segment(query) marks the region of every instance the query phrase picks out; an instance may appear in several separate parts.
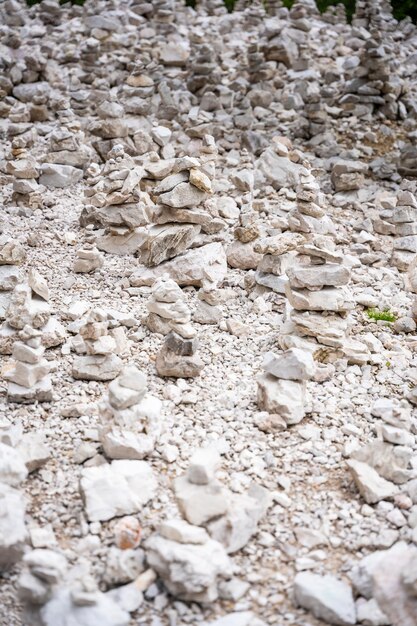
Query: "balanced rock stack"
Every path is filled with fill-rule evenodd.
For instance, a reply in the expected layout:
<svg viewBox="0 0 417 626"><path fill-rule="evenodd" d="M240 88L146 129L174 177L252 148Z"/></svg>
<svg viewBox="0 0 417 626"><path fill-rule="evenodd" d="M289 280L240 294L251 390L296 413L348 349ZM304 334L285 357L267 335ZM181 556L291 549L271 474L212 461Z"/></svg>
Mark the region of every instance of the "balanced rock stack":
<svg viewBox="0 0 417 626"><path fill-rule="evenodd" d="M102 267L104 263L104 256L94 245L90 244L85 244L85 246L77 251L76 254L77 257L74 263L73 269L75 273L90 273Z"/></svg>
<svg viewBox="0 0 417 626"><path fill-rule="evenodd" d="M192 378L198 376L204 367L204 362L197 353L198 345L198 341L196 337L192 338L185 338L172 330L166 337L164 342L156 358L156 368L159 376L165 377Z"/></svg>
<svg viewBox="0 0 417 626"><path fill-rule="evenodd" d="M179 599L190 602L207 603L215 601L219 596L219 587L222 581L232 577L233 571L233 565L222 545L217 541L211 539L205 529L188 523L179 519L173 519L163 522L158 529L158 533L150 537L146 543L147 559L148 563L157 573L161 578L169 592Z"/></svg>
<svg viewBox="0 0 417 626"><path fill-rule="evenodd" d="M277 236L272 236L259 239L254 245L254 252L264 255L263 256L257 267L254 277L256 283L262 288L269 289L280 294L285 294L285 287L288 280L285 271L296 263L297 251L298 246L305 242L305 237L300 234L291 232L287 232Z"/></svg>
<svg viewBox="0 0 417 626"><path fill-rule="evenodd" d="M212 186L215 174L215 162L217 151L212 136L206 136L202 143L199 158L186 156L173 159L146 164L145 168L149 176L160 180L152 190L152 195L157 203L151 219L153 223L143 235L143 241L138 250L139 260L147 266L155 266L184 252L196 243L201 231L208 234L219 231L225 227L225 223L211 214L206 202L214 190Z"/></svg>
<svg viewBox="0 0 417 626"><path fill-rule="evenodd" d="M19 451L15 449L16 439L8 426L4 429L4 424L0 421L0 552L0 575L8 571L21 559L27 547L28 534L25 522L26 499L23 494L18 488L28 474L24 461Z"/></svg>
<svg viewBox="0 0 417 626"><path fill-rule="evenodd" d="M258 379L258 404L260 408L275 416L276 427L284 427L299 423L305 415L307 394L306 387L306 381L312 379L317 369L311 352L297 348L291 348L282 354L278 355L272 352L267 353L264 359L263 368L265 373Z"/></svg>
<svg viewBox="0 0 417 626"><path fill-rule="evenodd" d="M335 349L344 347L348 325L346 315L354 306L350 292L346 286L350 280L350 270L343 263L343 255L336 251L335 243L331 238L321 235L316 235L311 240L299 245L297 249L298 255L296 264L286 270L288 281L285 286L285 291L290 307L287 306L286 323L281 329L280 342L282 348L301 347L314 350L315 342L311 345L310 340L299 340L305 337L314 337L318 343Z"/></svg>
<svg viewBox="0 0 417 626"><path fill-rule="evenodd" d="M13 139L10 153L6 166L6 172L14 177L13 182L13 193L12 200L18 204L26 205L33 209L43 207L42 192L44 189L38 182L40 175L40 166L36 159L28 152L25 137L22 137L17 137Z"/></svg>
<svg viewBox="0 0 417 626"><path fill-rule="evenodd" d="M197 334L191 323L191 312L187 304L184 292L181 289L166 273L156 280L152 288L151 297L147 304L148 314L145 323L151 332L159 333L165 335L172 331L186 339L193 339Z"/></svg>
<svg viewBox="0 0 417 626"><path fill-rule="evenodd" d="M51 325L50 320L51 311L49 304L49 291L45 280L34 270L30 270L27 282L18 283L8 298L6 311L4 315L5 321L0 330L0 350L2 354L12 354L14 350L14 341L29 340L29 336L20 337L19 331L23 331L28 327L29 329L42 330L40 334L40 342L47 347L61 343L63 338L62 326L54 321ZM11 397L15 397L17 402L20 393L23 401L30 402L37 399L50 400L50 384L46 378L46 382L29 390L26 388L16 389L13 382L10 386L14 391ZM15 246L15 242L9 241L5 247L12 246L12 257L20 254L20 248ZM43 333L48 327L48 336L43 338ZM19 372L24 367L19 367ZM38 338L34 343L38 344ZM36 396L39 390L39 397ZM37 363L36 359L33 364Z"/></svg>
<svg viewBox="0 0 417 626"><path fill-rule="evenodd" d="M402 98L404 91L403 79L399 76L397 62L395 55L395 44L389 32L392 19L391 6L389 12L384 14L381 10L381 2L377 0L365 0L357 4L357 14L356 19L365 30L357 34L364 39L358 63L352 63L351 57L344 62L348 69L347 75L351 74L351 80L347 80L344 88L345 93L340 100L340 105L354 114L362 114L378 109L389 119L406 118L407 110Z"/></svg>
<svg viewBox="0 0 417 626"><path fill-rule="evenodd" d="M81 180L83 176L83 170L93 158L95 154L91 147L85 142L85 135L81 128L80 122L75 117L73 112L69 109L58 112L62 123L54 129L49 138L48 152L45 156L41 168L43 172L39 181L48 187L67 187Z"/></svg>
<svg viewBox="0 0 417 626"><path fill-rule="evenodd" d="M25 403L38 401L39 402L49 402L53 400L52 385L50 374L51 365L44 357L45 348L42 345L42 332L33 328L27 325L17 334L20 340L15 342L13 346L12 357L15 361L13 369L8 370L3 376L8 382L7 397L9 402Z"/></svg>
<svg viewBox="0 0 417 626"><path fill-rule="evenodd" d="M26 257L26 253L24 247L17 241L12 239L6 235L0 235L0 320L5 320L6 312L10 301L11 293L21 279L21 272L19 267L24 261Z"/></svg>
<svg viewBox="0 0 417 626"><path fill-rule="evenodd" d="M200 448L193 454L187 472L174 480L174 490L181 513L190 524L206 527L211 537L222 544L227 553L233 553L244 547L256 531L258 523L264 516L270 504L270 494L266 489L255 483L251 483L248 491L243 494L233 492L223 487L216 477L216 473L220 465L220 455L213 447Z"/></svg>
<svg viewBox="0 0 417 626"><path fill-rule="evenodd" d="M401 189L397 195L397 201L395 209L388 215L384 214L384 219L392 224L395 237L393 246L394 250L391 259L391 263L397 267L400 271L406 271L413 260L414 262L417 251L417 199L413 192L406 189Z"/></svg>
<svg viewBox="0 0 417 626"><path fill-rule="evenodd" d="M94 624L100 624L104 626L127 626L129 622L129 614L117 605L108 594L104 594L100 591L96 582L89 574L88 569L84 566L75 567L72 572L69 568L67 558L59 552L48 549L36 549L27 553L23 560L25 567L18 581L19 596L23 604L23 617L25 626L36 623L40 626L63 626L72 622L80 626L88 626Z"/></svg>
<svg viewBox="0 0 417 626"><path fill-rule="evenodd" d="M122 362L120 358L117 354L120 349L118 342L109 332L107 314L98 308L90 312L79 330L79 340L76 345L77 352L84 353L74 358L72 373L75 379L104 381L113 380L120 372L122 368Z"/></svg>
<svg viewBox="0 0 417 626"><path fill-rule="evenodd" d="M162 422L161 418L162 402L157 398L148 393L146 376L133 365L125 367L116 379L109 384L107 397L100 410L100 418L101 422L100 437L106 456L111 459L126 459L141 460L152 453L159 438L162 430Z"/></svg>
<svg viewBox="0 0 417 626"><path fill-rule="evenodd" d="M288 216L288 222L290 230L302 233L309 233L322 235L335 234L335 228L331 218L326 215L323 208L324 200L320 187L316 179L310 171L306 174L304 171L300 173L300 181L296 188L296 195L297 205L295 209L291 210Z"/></svg>
<svg viewBox="0 0 417 626"><path fill-rule="evenodd" d="M97 108L97 114L99 119L93 121L89 124L88 129L92 134L99 138L91 143L93 147L104 160L107 154L117 145L121 145L125 151L129 148L129 140L128 136L129 132L128 126L124 118L124 108L120 103L113 101L103 101Z"/></svg>
<svg viewBox="0 0 417 626"><path fill-rule="evenodd" d="M130 254L136 251L141 236L137 228L149 222L146 214L147 194L142 194L140 188L140 182L144 172L143 168L137 166L132 158L125 153L122 145L116 144L107 155L107 161L102 168L93 163L87 170L87 187L85 191L85 201L86 205L81 214L80 219L81 226L93 225L106 228L106 232L97 238L97 247L101 250L115 254Z"/></svg>
<svg viewBox="0 0 417 626"><path fill-rule="evenodd" d="M360 493L367 504L375 504L382 500L387 500L399 493L399 487L414 478L413 463L414 458L413 449L415 438L411 431L411 406L405 401L391 400L387 398L381 398L374 403L371 409L371 413L374 418L380 418L380 422L376 421L376 428L379 438L371 440L363 446L357 445L350 453L347 464Z"/></svg>

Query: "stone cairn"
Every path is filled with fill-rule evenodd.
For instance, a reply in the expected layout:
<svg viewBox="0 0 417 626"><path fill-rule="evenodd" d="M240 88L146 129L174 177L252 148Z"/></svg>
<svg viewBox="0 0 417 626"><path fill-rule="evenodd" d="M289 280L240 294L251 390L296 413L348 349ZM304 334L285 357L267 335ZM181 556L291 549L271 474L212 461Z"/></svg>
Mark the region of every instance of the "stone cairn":
<svg viewBox="0 0 417 626"><path fill-rule="evenodd" d="M189 524L183 520L177 519L171 519L164 522L159 526L158 533L150 537L146 543L148 565L154 569L161 578L169 592L178 598L185 601L209 603L215 601L219 596L219 588L222 582L233 576L233 564L220 543L210 538L206 530L200 527Z"/></svg>
<svg viewBox="0 0 417 626"><path fill-rule="evenodd" d="M191 312L186 302L185 294L177 284L165 274L156 280L152 288L151 296L147 304L148 314L145 322L150 331L164 335L173 332L186 339L192 339L196 336L196 332L191 323Z"/></svg>
<svg viewBox="0 0 417 626"><path fill-rule="evenodd" d="M191 323L191 313L182 291L175 282L165 275L155 281L150 299L147 305L149 313L146 319L146 324L151 331L160 333L167 336L157 356L156 363L157 372L161 376L169 376L185 378L198 376L205 365L197 353L198 344L196 336L196 332Z"/></svg>
<svg viewBox="0 0 417 626"><path fill-rule="evenodd" d="M6 235L0 235L0 320L4 320L10 300L11 294L13 290L21 280L21 272L19 267L24 261L26 257L26 253L24 247L17 241L10 238Z"/></svg>
<svg viewBox="0 0 417 626"><path fill-rule="evenodd" d="M166 337L164 342L156 358L156 370L160 376L171 376L175 378L193 378L199 375L204 366L204 362L197 353L198 345L198 341L196 337L188 339L185 338L175 332L171 331Z"/></svg>
<svg viewBox="0 0 417 626"><path fill-rule="evenodd" d="M52 385L50 374L51 365L44 357L45 348L42 344L42 331L50 319L49 292L46 282L37 272L31 270L27 283L18 284L13 291L6 314L6 320L9 327L18 332L13 334L12 356L14 360L11 368L6 371L4 377L8 382L7 395L9 402L28 403L37 401L42 402L48 402L53 400Z"/></svg>
<svg viewBox="0 0 417 626"><path fill-rule="evenodd" d="M62 110L58 110L59 123L49 137L48 151L43 160L42 171L45 175L55 172L63 172L69 185L81 180L83 176L83 171L96 154L86 141L85 133L81 129L81 124L69 107L69 101L59 105L67 107ZM59 169L53 166L60 165Z"/></svg>
<svg viewBox="0 0 417 626"><path fill-rule="evenodd" d="M391 211L384 212L383 216L385 221L391 224L393 228L393 234L395 237L393 246L394 250L390 262L394 265L401 271L406 271L415 259L417 251L417 223L416 219L417 213L417 199L414 193L410 190L404 188L399 191L397 195L397 201L395 209Z"/></svg>
<svg viewBox="0 0 417 626"><path fill-rule="evenodd" d="M127 254L135 252L141 238L138 228L147 223L145 194L141 193L140 182L144 172L143 168L137 166L132 158L124 152L123 146L116 144L107 155L107 160L101 169L97 164L92 164L87 170L87 187L85 191L85 201L86 205L80 216L80 225L85 226L92 224L97 227L105 227L105 233L97 237L96 245L99 249L114 254Z"/></svg>
<svg viewBox="0 0 417 626"><path fill-rule="evenodd" d="M198 338L186 339L174 332L170 332L166 337L162 347L158 353L156 361L156 368L159 375L165 377L191 378L199 375L204 367L204 363L201 358L197 353L198 345Z"/></svg>
<svg viewBox="0 0 417 626"><path fill-rule="evenodd" d="M79 565L71 570L65 556L59 552L48 549L36 549L27 553L23 558L24 568L18 581L19 596L23 605L23 611L24 623L28 625L36 623L40 626L62 626L69 621L75 623L79 626L87 626L94 623L106 626L128 626L130 620L129 613L121 608L109 595L101 592L96 582L89 573L88 567Z"/></svg>
<svg viewBox="0 0 417 626"><path fill-rule="evenodd" d="M101 428L100 433L101 442L106 456L111 459L128 459L139 460L143 459L152 453L161 434L162 428L161 412L162 402L157 398L148 393L146 376L132 364L123 368L120 374L109 384L107 396L102 404L100 411Z"/></svg>
<svg viewBox="0 0 417 626"><path fill-rule="evenodd" d="M102 267L104 263L104 256L100 252L94 245L90 244L86 244L76 252L76 259L73 266L73 271L76 273L90 273Z"/></svg>
<svg viewBox="0 0 417 626"><path fill-rule="evenodd" d="M198 526L204 526L212 538L220 542L228 554L236 552L245 546L256 531L258 523L264 516L270 504L270 494L266 489L255 483L251 484L248 491L243 494L237 494L224 487L215 477L221 461L220 456L216 449L212 447L197 449L192 456L186 473L176 478L173 485L175 494L180 511L188 523Z"/></svg>
<svg viewBox="0 0 417 626"><path fill-rule="evenodd" d="M307 398L306 381L314 377L316 366L312 354L306 350L298 348L291 348L280 355L270 352L265 355L263 366L264 373L258 378L258 407L272 414L267 427L261 425L261 428L268 431L281 429L300 422L306 414L306 404Z"/></svg>
<svg viewBox="0 0 417 626"><path fill-rule="evenodd" d="M50 374L51 365L44 357L45 348L42 345L42 332L33 328L26 324L23 329L18 333L19 340L14 342L12 356L15 362L13 369L6 372L4 376L8 382L7 397L9 402L27 403L28 402L49 402L53 400L52 385Z"/></svg>
<svg viewBox="0 0 417 626"><path fill-rule="evenodd" d="M116 146L121 145L126 152L129 147L129 131L127 123L125 120L125 113L124 108L119 102L113 101L103 101L98 107L96 111L98 119L92 120L87 128L91 134L98 138L91 143L93 147L104 161L107 157L108 153Z"/></svg>
<svg viewBox="0 0 417 626"><path fill-rule="evenodd" d="M285 287L285 291L290 307L287 307L286 319L288 326L283 327L280 341L283 347L287 348L297 345L297 339L292 340L291 336L300 337L311 336L315 337L318 343L331 348L343 348L348 327L347 312L353 308L352 297L346 286L350 279L350 270L342 264L343 260L342 254L336 251L333 240L324 236L315 236L312 240L298 246L297 251L297 264L286 270L288 281ZM308 343L301 342L308 348Z"/></svg>
<svg viewBox="0 0 417 626"><path fill-rule="evenodd" d="M120 358L117 354L121 349L119 343L116 338L109 333L107 314L103 311L99 309L91 310L83 322L78 335L74 340L73 344L77 352L82 354L75 357L73 363L72 374L76 379L104 381L113 380L120 372L122 368L122 362Z"/></svg>
<svg viewBox="0 0 417 626"><path fill-rule="evenodd" d="M220 81L220 75L218 59L216 57L216 50L210 45L206 43L193 44L192 54L189 59L187 68L188 72L187 85L188 90L194 94L201 94L213 87L219 85Z"/></svg>
<svg viewBox="0 0 417 626"><path fill-rule="evenodd" d="M22 482L27 478L28 472L23 456L17 447L21 438L22 429L17 422L12 424L7 420L3 418L0 422L0 553L0 574L7 572L21 559L27 547L28 533L25 521L26 498L19 489Z"/></svg>
<svg viewBox="0 0 417 626"><path fill-rule="evenodd" d="M150 192L156 203L151 220L152 224L142 235L142 242L138 250L138 256L141 262L148 266L155 266L184 252L196 243L201 232L209 234L217 232L225 227L225 222L210 213L211 207L207 203L213 191L217 150L212 136L205 136L201 143L198 158L186 156L175 159L155 161L144 166L149 176L160 180Z"/></svg>
<svg viewBox="0 0 417 626"><path fill-rule="evenodd" d="M13 190L12 201L19 205L28 206L33 209L40 208L43 206L42 194L44 187L39 185L40 169L40 165L34 157L30 155L27 149L28 143L24 135L13 138L9 158L6 165L6 172L13 176Z"/></svg>
<svg viewBox="0 0 417 626"><path fill-rule="evenodd" d="M382 3L377 0L358 1L354 23L368 30L371 36L365 40L361 50L360 63L352 69L352 75L345 85L345 93L340 100L341 105L356 114L360 109L374 113L374 108L390 119L395 119L399 117L404 120L407 116L407 110L401 97L404 91L403 81L398 74L398 65L395 52L395 45L390 34L393 24L392 10L389 3Z"/></svg>

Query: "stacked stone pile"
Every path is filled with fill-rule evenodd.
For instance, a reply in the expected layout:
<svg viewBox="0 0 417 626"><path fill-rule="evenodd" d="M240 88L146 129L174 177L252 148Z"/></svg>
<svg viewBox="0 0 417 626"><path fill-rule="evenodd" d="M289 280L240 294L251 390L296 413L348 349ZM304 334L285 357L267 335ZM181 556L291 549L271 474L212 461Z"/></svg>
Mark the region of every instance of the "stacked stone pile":
<svg viewBox="0 0 417 626"><path fill-rule="evenodd" d="M270 497L268 491L256 483L252 483L248 491L243 494L236 494L221 485L215 477L221 461L219 453L212 447L198 449L193 455L187 472L174 480L174 489L180 510L187 521L191 524L205 527L212 538L220 542L228 553L233 553L244 547L255 532L258 524L265 514L270 504Z"/></svg>
<svg viewBox="0 0 417 626"><path fill-rule="evenodd" d="M127 459L140 460L150 455L153 451L162 431L162 419L161 415L162 405L160 400L148 393L146 376L133 365L125 367L118 376L109 384L107 397L102 405L100 412L101 428L100 438L106 456L111 459Z"/></svg>
<svg viewBox="0 0 417 626"><path fill-rule="evenodd" d="M140 227L148 222L146 211L150 203L149 197L140 191L140 182L145 173L142 167L136 165L133 159L125 153L123 148L120 144L116 144L107 155L108 159L102 168L93 163L87 170L87 187L85 191L85 199L86 205L81 214L80 222L83 227L89 224L105 228L105 232L97 237L96 245L101 250L115 254L131 254L136 250L141 239Z"/></svg>
<svg viewBox="0 0 417 626"><path fill-rule="evenodd" d="M73 342L74 347L79 356L75 356L73 361L72 374L76 379L105 381L114 379L120 372L122 368L122 361L118 354L123 348L123 343L117 335L109 330L108 316L105 311L98 309L92 309L82 323L79 333Z"/></svg>

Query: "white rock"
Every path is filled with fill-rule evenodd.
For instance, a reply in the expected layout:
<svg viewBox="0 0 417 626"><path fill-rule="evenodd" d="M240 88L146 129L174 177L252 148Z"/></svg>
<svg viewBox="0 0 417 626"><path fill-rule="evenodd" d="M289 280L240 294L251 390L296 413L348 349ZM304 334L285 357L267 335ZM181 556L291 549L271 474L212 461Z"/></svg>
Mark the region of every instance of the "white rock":
<svg viewBox="0 0 417 626"><path fill-rule="evenodd" d="M24 459L19 451L5 444L0 442L0 482L15 487L19 486L26 478L28 474Z"/></svg>
<svg viewBox="0 0 417 626"><path fill-rule="evenodd" d="M28 537L25 525L25 501L22 494L15 489L10 487L4 483L0 483L0 572L7 570L17 562L22 557Z"/></svg>
<svg viewBox="0 0 417 626"><path fill-rule="evenodd" d="M50 163L46 163L42 165L42 173L39 179L39 183L47 187L56 188L65 188L78 182L82 179L83 175L82 169L79 169L70 165L62 165Z"/></svg>
<svg viewBox="0 0 417 626"><path fill-rule="evenodd" d="M179 543L188 544L205 544L210 538L206 531L203 528L189 524L185 521L180 519L174 519L172 520L166 521L161 524L158 529L159 534L166 539Z"/></svg>
<svg viewBox="0 0 417 626"><path fill-rule="evenodd" d="M159 575L170 593L181 600L197 602L214 602L218 597L218 583L221 578L229 578L232 573L232 565L223 547L217 542L210 539L205 544L184 544L169 540L159 535L154 535L146 542L147 556L148 563Z"/></svg>
<svg viewBox="0 0 417 626"><path fill-rule="evenodd" d="M157 483L151 468L146 462L134 460L115 460L111 464L83 469L80 484L81 492L85 502L87 515L90 521L105 521L117 516L133 514L141 510L143 506L154 497L156 491Z"/></svg>
<svg viewBox="0 0 417 626"><path fill-rule="evenodd" d="M215 473L220 464L220 456L216 449L208 447L210 448L202 448L196 451L191 458L187 474L187 477L190 482L199 485L206 485L215 478Z"/></svg>
<svg viewBox="0 0 417 626"><path fill-rule="evenodd" d="M301 572L295 577L294 584L294 597L297 604L302 607L312 612L314 616L329 624L337 626L347 626L356 624L356 613L354 600L350 586L334 577L329 575L321 576L307 572Z"/></svg>
<svg viewBox="0 0 417 626"><path fill-rule="evenodd" d="M259 407L264 410L282 417L288 425L298 424L305 415L305 406L306 394L305 383L296 381L278 379L269 374L265 374L258 378L258 393L257 398Z"/></svg>
<svg viewBox="0 0 417 626"><path fill-rule="evenodd" d="M352 474L352 475L361 495L368 504L373 504L383 500L391 498L398 493L398 487L380 476L374 469L365 463L352 459L346 462Z"/></svg>
<svg viewBox="0 0 417 626"><path fill-rule="evenodd" d="M270 352L266 353L264 357L263 368L267 373L272 375L277 378L300 381L310 379L314 376L316 369L315 363L311 353L307 351L296 348L292 348L279 355Z"/></svg>

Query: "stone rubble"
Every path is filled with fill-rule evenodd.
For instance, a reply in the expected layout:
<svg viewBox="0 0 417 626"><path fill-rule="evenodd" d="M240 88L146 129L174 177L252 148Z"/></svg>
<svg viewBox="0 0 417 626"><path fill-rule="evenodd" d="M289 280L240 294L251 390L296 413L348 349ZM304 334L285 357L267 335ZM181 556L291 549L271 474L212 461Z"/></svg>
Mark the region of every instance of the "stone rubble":
<svg viewBox="0 0 417 626"><path fill-rule="evenodd" d="M416 417L417 395L417 234L416 230L417 30L410 18L397 22L389 0L356 0L352 20L340 3L320 13L314 0L238 0L230 14L222 0L86 0L83 4L45 0L28 7L25 0L0 1L0 355L0 520L1 623L16 626L186 626L316 626L323 625L414 626L416 622L417 496Z"/></svg>
<svg viewBox="0 0 417 626"><path fill-rule="evenodd" d="M100 408L100 419L101 423L100 438L106 456L111 459L119 459L142 460L152 453L163 430L162 405L161 401L147 392L147 382L146 377L135 365L124 367L118 376L108 386L108 396Z"/></svg>

